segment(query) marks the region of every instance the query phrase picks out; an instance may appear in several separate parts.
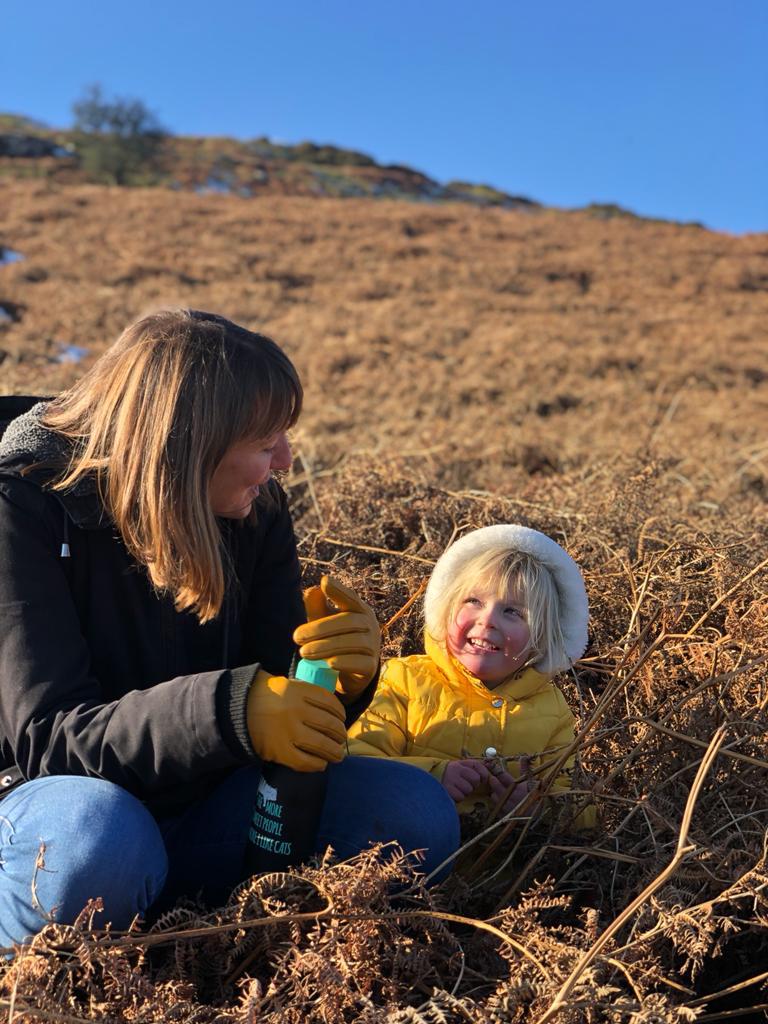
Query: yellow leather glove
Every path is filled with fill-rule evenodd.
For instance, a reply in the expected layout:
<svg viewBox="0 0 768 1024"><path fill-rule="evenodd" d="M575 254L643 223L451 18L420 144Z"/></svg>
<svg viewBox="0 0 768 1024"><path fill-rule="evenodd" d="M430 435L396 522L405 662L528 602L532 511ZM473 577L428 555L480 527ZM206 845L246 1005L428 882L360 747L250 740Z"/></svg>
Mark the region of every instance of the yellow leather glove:
<svg viewBox="0 0 768 1024"><path fill-rule="evenodd" d="M344 710L337 697L318 686L298 680L274 676L260 669L256 675L248 693L246 711L248 732L255 751L262 759L284 765L301 772L324 771L328 762L340 762L345 755L346 735Z"/></svg>
<svg viewBox="0 0 768 1024"><path fill-rule="evenodd" d="M353 592L328 576L323 576L320 585L308 589L304 595L305 610L309 621L296 629L292 636L302 658L326 660L330 666L339 672L339 682L344 695L353 700L363 691L373 678L379 662L380 646L380 629L373 610Z"/></svg>

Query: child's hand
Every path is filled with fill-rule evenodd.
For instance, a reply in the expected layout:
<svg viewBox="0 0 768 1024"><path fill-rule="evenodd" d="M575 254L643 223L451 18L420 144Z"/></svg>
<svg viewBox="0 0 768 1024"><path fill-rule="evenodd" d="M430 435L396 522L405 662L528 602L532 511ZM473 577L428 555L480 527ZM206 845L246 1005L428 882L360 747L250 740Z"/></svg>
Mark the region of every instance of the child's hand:
<svg viewBox="0 0 768 1024"><path fill-rule="evenodd" d="M521 803L533 787L533 783L529 780L516 781L508 772L504 771L496 775L491 775L489 781L491 793L497 804L506 797L500 813L508 813Z"/></svg>
<svg viewBox="0 0 768 1024"><path fill-rule="evenodd" d="M517 780L505 770L497 770L492 772L489 782L491 793L498 805L503 801L500 812L506 814L514 810L525 798L535 785L535 781L531 774L531 762L529 757L523 755L520 759L520 776ZM530 808L525 812L528 816L536 812Z"/></svg>
<svg viewBox="0 0 768 1024"><path fill-rule="evenodd" d="M488 781L491 777L489 770L481 761L474 760L450 761L443 774L442 785L454 801L458 803L470 795L483 783Z"/></svg>

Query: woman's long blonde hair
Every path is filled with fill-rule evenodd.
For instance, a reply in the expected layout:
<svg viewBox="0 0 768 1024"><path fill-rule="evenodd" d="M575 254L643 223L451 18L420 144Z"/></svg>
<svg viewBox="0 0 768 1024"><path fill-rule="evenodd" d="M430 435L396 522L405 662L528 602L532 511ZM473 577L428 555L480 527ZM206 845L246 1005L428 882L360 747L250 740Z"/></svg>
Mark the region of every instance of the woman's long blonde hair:
<svg viewBox="0 0 768 1024"><path fill-rule="evenodd" d="M154 312L131 325L75 386L58 396L47 409L42 424L72 441L72 458L53 486L59 490L69 489L88 476L94 476L100 497L131 555L146 568L156 590L172 593L177 610L193 611L202 623L216 617L222 606L226 585L222 535L209 501L209 483L216 467L230 446L245 439L266 439L296 423L304 397L297 372L286 354L272 340L214 314L193 310Z"/></svg>

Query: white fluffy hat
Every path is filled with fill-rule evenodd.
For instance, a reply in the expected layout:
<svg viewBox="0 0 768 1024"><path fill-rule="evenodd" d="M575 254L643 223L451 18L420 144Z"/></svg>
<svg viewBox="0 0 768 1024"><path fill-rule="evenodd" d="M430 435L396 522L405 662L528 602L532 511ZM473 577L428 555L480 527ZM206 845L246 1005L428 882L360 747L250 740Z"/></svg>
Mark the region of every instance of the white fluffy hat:
<svg viewBox="0 0 768 1024"><path fill-rule="evenodd" d="M560 601L560 618L568 664L553 664L546 657L533 664L538 671L548 674L565 670L584 653L588 639L588 601L583 579L577 564L559 544L539 531L518 524L500 524L477 529L459 539L445 551L436 564L425 593L424 606L426 629L433 635L440 630L441 624L436 621L438 597L467 562L491 550L518 551L531 555L551 570Z"/></svg>

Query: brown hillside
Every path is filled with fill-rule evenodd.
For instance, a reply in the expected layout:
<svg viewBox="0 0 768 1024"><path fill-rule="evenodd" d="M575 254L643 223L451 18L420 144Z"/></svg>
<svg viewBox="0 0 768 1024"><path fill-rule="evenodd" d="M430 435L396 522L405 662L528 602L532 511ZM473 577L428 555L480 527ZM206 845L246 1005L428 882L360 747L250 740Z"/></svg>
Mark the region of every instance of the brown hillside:
<svg viewBox="0 0 768 1024"><path fill-rule="evenodd" d="M272 925L269 934L290 940L267 953L256 933L235 932L233 922L281 912L262 885L206 919L189 912L165 923L168 928L230 923L232 931L176 940L175 957L144 962L134 946L115 947L52 932L0 980L21 1004L92 1019L108 1005L115 1019L155 1021L170 1002L179 1005L176 1019L251 1021L524 1021L541 1019L560 992L561 1021L682 1021L697 1012L761 1004L759 980L731 995L720 991L760 975L768 949L766 843L768 560L768 235L732 237L689 227L567 213L295 197L243 198L15 181L0 185L0 243L25 257L0 268L0 302L11 321L0 325L2 391L51 393L71 383L83 366L60 360L72 345L98 356L130 320L156 306L181 304L215 310L276 337L296 360L307 390L306 410L295 434L296 467L288 481L308 581L330 568L365 594L385 624L386 652L413 652L419 643L418 606L405 607L449 539L464 527L517 520L553 534L584 566L592 609L592 646L564 688L585 729L575 795L559 817L522 831L518 822L486 860L471 866L488 837L465 854L461 874L434 895L414 898L419 919L391 918L385 878L342 865L306 875L334 905L316 927ZM680 833L684 809L707 746L723 724L725 747L701 777L687 839ZM599 829L585 836L568 824L586 802L598 807ZM315 910L304 883L280 906ZM68 948L82 978L50 954ZM618 915L656 879L625 922ZM349 922L354 912L372 914L377 926ZM438 917L444 911L476 919L460 925ZM679 841L681 855L664 878Z"/></svg>
<svg viewBox="0 0 768 1024"><path fill-rule="evenodd" d="M23 253L25 260L1 269L0 301L18 321L1 330L5 390L56 390L75 378L77 366L55 362L59 345L78 345L98 355L128 320L157 305L186 304L219 310L278 337L296 359L307 385L308 401L301 434L324 465L361 448L393 453L431 449L441 466L452 466L456 484L500 490L521 469L568 475L601 472L617 454L675 459L678 492L720 501L746 488L759 491L757 448L764 442L768 375L765 361L768 302L768 236L735 238L691 228L619 219L601 221L584 214L477 210L458 205L437 210L395 202L271 198L267 201L85 186L70 189L9 182L1 191L0 243Z"/></svg>

